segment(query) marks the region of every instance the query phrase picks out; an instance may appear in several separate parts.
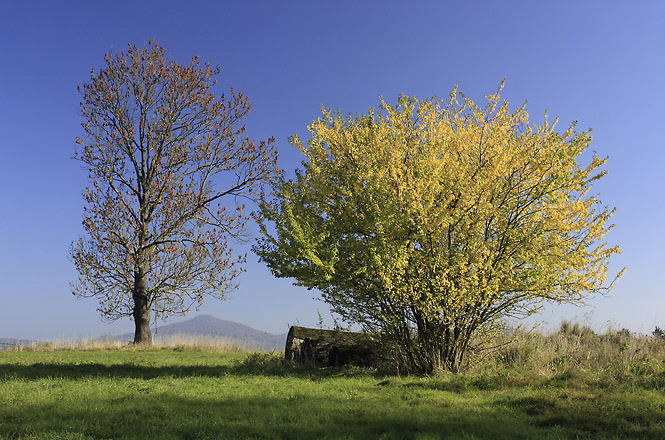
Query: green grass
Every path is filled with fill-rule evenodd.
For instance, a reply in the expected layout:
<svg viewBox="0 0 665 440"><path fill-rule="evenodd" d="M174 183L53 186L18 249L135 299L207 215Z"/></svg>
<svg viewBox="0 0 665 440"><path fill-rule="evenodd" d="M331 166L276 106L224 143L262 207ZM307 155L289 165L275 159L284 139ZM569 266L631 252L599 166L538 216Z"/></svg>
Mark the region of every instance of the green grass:
<svg viewBox="0 0 665 440"><path fill-rule="evenodd" d="M587 358L615 364L598 373L597 363L588 370L573 349L576 335L565 335L569 342L558 347L550 340L521 335L517 345L506 346L464 374L429 377L387 375L357 368L333 369L302 368L282 363L280 354L225 353L185 348L0 352L0 438L79 439L152 438L187 439L223 438L308 439L427 439L450 438L472 439L665 438L665 366L652 352L649 365L641 369L633 367L630 348L613 352L610 346L597 349L607 351L608 361L587 350ZM566 354L570 360L547 363Z"/></svg>

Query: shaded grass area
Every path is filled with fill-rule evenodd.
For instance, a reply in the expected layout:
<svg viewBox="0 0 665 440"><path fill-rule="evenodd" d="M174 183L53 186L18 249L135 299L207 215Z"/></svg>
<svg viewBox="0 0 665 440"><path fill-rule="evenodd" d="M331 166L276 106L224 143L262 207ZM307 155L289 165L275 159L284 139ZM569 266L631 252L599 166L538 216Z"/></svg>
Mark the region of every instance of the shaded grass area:
<svg viewBox="0 0 665 440"><path fill-rule="evenodd" d="M445 438L490 439L541 438L665 438L665 391L656 382L624 383L617 381L597 382L589 375L571 371L547 375L495 369L429 378L410 376L386 376L377 372L355 368L337 369L298 368L282 362L280 354L212 353L198 351L160 350L32 352L0 352L0 438L89 439L144 438L193 439L222 438L306 439L311 438L348 439L428 439Z"/></svg>

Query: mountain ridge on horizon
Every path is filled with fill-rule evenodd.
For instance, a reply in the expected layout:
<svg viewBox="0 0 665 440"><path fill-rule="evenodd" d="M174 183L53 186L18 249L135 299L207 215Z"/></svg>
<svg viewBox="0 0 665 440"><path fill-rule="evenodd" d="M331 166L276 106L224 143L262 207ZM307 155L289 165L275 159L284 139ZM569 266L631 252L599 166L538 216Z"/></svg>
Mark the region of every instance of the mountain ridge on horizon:
<svg viewBox="0 0 665 440"><path fill-rule="evenodd" d="M208 314L202 314L185 321L158 326L152 337L156 339L163 336L173 336L177 335L217 337L230 339L244 346L265 350L282 350L285 344L286 334L274 334L262 331L234 321L220 319ZM130 333L126 333L117 337L119 339L132 339L134 335Z"/></svg>
<svg viewBox="0 0 665 440"><path fill-rule="evenodd" d="M244 348L271 351L282 351L284 347L287 333L275 334L262 331L237 322L220 319L208 314L202 314L185 321L158 326L157 330L153 332L153 337L158 340L162 337L179 336L198 336L218 338L224 338ZM0 338L0 350L7 347L22 345L31 345L40 343L40 341L30 339L10 338ZM120 335L108 334L94 339L97 340L115 340L125 342L133 341L134 333L125 333Z"/></svg>

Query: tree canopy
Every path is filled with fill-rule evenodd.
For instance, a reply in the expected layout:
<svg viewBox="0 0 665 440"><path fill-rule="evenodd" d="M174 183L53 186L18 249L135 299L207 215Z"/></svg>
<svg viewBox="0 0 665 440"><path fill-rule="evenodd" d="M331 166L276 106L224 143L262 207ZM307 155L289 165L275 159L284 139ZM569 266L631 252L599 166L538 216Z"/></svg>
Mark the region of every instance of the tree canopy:
<svg viewBox="0 0 665 440"><path fill-rule="evenodd" d="M511 112L507 102L501 102L499 92L489 96L483 109L455 89L447 100L420 100L402 95L394 107L381 99L380 110L370 109L367 114L344 117L340 113L326 110L308 128L312 138L305 144L295 135L290 142L304 154L304 160L294 179L280 178L274 187L274 196L263 200L258 218L263 234L253 249L277 277L295 278L296 284L319 290L336 314L390 339L406 366L425 373L442 368L458 371L474 337L510 316L524 316L535 312L544 302L581 303L587 294L610 289L606 279L610 256L620 250L604 241L614 209L603 206L597 196L590 194L592 183L606 175L601 169L606 160L593 155L584 167L578 162L591 141L590 131L576 133L574 124L562 133L555 131L555 123L529 124L525 105Z"/></svg>
<svg viewBox="0 0 665 440"><path fill-rule="evenodd" d="M85 208L83 224L86 235L73 243L70 255L81 277L74 287L74 295L99 298L101 315L111 320L130 315L136 323L135 343L152 343L149 324L151 310L164 317L185 312L208 296L222 299L233 288L246 256L234 254L230 241L242 239L245 225L249 217L243 201L255 199L263 186L277 175L277 154L272 140L256 142L245 136L242 121L250 110L249 98L231 89L229 95L217 98L211 93L220 69L203 64L195 56L187 66L167 58L164 49L153 41L145 49L130 45L126 52L106 54L104 67L97 72L92 68L90 81L79 90L82 94L81 111L85 136L77 138L78 148L74 156L88 170L89 184L84 190Z"/></svg>

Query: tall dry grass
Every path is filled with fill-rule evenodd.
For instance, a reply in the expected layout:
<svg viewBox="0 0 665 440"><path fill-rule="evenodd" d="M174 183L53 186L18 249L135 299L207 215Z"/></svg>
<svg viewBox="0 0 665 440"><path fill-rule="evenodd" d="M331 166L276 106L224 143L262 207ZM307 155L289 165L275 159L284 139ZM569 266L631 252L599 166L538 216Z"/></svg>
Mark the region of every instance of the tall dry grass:
<svg viewBox="0 0 665 440"><path fill-rule="evenodd" d="M590 327L564 321L557 332L547 335L532 331L514 330L499 336L491 344L494 348L478 353L473 356L469 365L469 373L494 373L534 378L569 380L580 379L600 386L625 382L645 382L661 384L665 389L665 338L656 336L636 335L624 329L620 330L609 329L602 334L594 332Z"/></svg>
<svg viewBox="0 0 665 440"><path fill-rule="evenodd" d="M112 337L81 339L64 339L45 342L36 342L25 344L8 345L2 348L6 351L65 351L76 350L80 351L101 350L126 350L165 349L185 351L196 351L226 353L245 353L261 351L266 351L248 341L239 341L233 339L200 335L168 335L166 336L156 336L152 346L148 347L134 344Z"/></svg>

